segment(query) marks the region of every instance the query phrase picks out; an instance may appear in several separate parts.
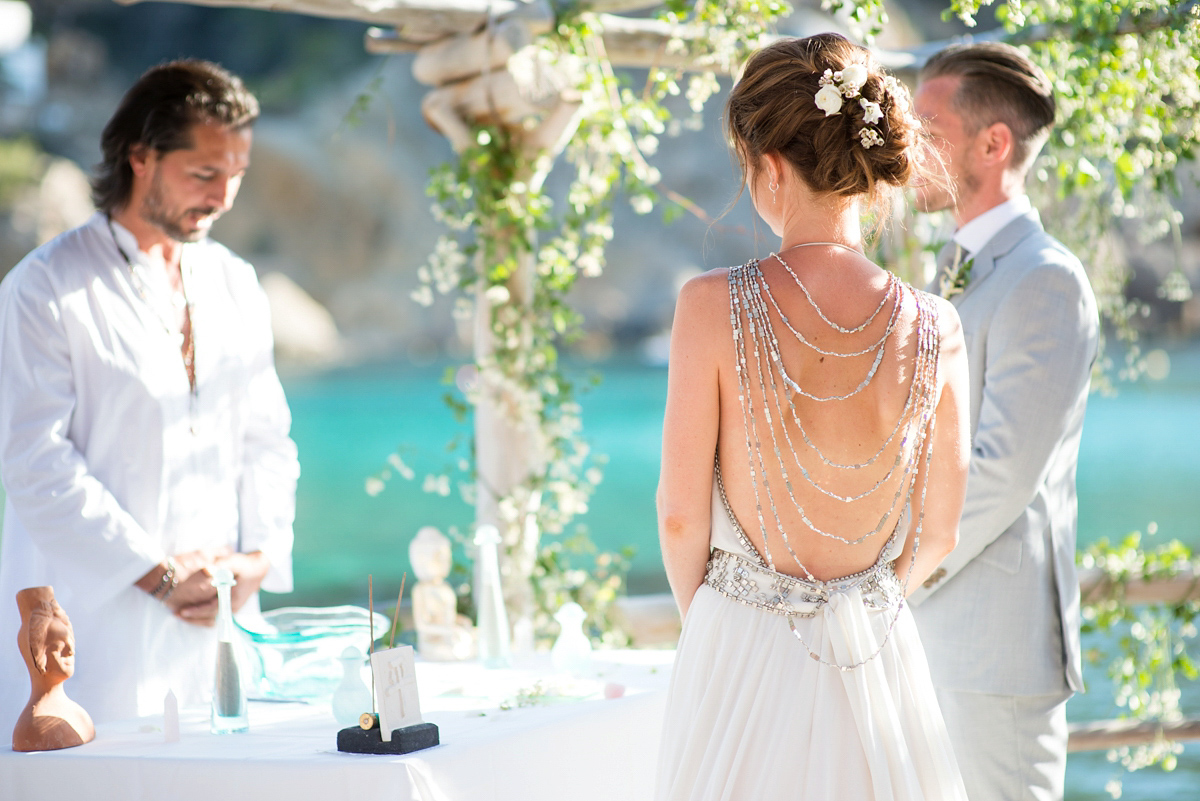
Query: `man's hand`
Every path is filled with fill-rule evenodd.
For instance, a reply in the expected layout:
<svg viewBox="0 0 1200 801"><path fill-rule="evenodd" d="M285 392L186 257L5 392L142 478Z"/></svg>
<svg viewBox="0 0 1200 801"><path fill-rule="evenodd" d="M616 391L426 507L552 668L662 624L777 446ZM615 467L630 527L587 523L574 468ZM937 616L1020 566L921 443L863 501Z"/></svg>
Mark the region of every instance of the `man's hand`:
<svg viewBox="0 0 1200 801"><path fill-rule="evenodd" d="M181 619L196 625L211 626L215 624L218 608L216 591L211 582L211 570L222 563L233 571L238 582L231 595L234 611L238 610L258 587L270 566L260 551L249 554L237 554L228 546L219 548L200 549L174 556L176 587L162 603ZM135 583L139 587L150 594L160 587L166 572L166 565L158 565Z"/></svg>
<svg viewBox="0 0 1200 801"><path fill-rule="evenodd" d="M231 589L231 603L233 612L239 611L249 598L258 590L270 567L267 557L260 551L248 553L227 553L217 559L198 575L203 575L204 582L211 591L211 600L203 599L183 605L175 611L181 619L202 625L213 625L216 619L217 611L216 593L211 584L211 570L220 567L226 567L233 572L236 583ZM185 588L182 583L176 592L177 596Z"/></svg>
<svg viewBox="0 0 1200 801"><path fill-rule="evenodd" d="M217 561L218 565L228 567L234 574L236 583L231 590L232 611L236 612L240 610L253 594L258 591L270 568L270 561L260 550L248 553L235 553Z"/></svg>
<svg viewBox="0 0 1200 801"><path fill-rule="evenodd" d="M174 556L178 586L164 603L176 616L195 625L211 626L215 624L217 613L217 602L216 589L212 586L210 569L221 559L233 554L232 548L225 546L220 548L195 550Z"/></svg>

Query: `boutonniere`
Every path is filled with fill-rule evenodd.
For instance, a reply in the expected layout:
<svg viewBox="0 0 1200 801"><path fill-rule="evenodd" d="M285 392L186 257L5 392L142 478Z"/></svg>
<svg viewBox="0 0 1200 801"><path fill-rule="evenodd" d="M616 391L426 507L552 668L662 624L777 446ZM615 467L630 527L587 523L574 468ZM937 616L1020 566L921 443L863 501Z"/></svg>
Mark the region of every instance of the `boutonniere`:
<svg viewBox="0 0 1200 801"><path fill-rule="evenodd" d="M942 297L948 299L963 292L969 283L974 262L973 256L962 261L956 268L952 268L942 279L939 289Z"/></svg>

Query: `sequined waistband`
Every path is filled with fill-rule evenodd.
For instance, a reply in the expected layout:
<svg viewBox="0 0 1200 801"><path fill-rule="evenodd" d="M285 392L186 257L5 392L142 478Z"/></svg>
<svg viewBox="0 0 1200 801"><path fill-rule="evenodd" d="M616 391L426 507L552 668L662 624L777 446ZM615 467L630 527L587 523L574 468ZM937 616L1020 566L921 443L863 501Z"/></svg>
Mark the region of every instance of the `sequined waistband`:
<svg viewBox="0 0 1200 801"><path fill-rule="evenodd" d="M813 582L776 572L742 556L717 548L712 548L704 582L724 596L744 604L788 617L811 617L817 614L834 594L858 587L867 608L882 610L898 608L903 600L903 586L896 576L891 562L881 560L866 570L846 577L822 582Z"/></svg>

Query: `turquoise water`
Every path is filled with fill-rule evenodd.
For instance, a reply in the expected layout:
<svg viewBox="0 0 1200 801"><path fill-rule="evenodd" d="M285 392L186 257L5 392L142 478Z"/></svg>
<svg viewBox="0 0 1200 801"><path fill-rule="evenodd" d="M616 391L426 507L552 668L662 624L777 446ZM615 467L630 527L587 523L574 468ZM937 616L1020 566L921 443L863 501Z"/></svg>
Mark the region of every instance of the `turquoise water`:
<svg viewBox="0 0 1200 801"><path fill-rule="evenodd" d="M380 582L396 582L408 568L406 551L409 538L423 525L466 527L472 512L455 494L443 497L422 492L423 475L452 470L458 456L446 453L446 442L466 428L455 422L440 397L454 388L440 383L446 365L371 364L310 374L284 375L303 467L297 497L295 601L324 603L362 597L368 571ZM1200 550L1200 346L1173 352L1171 374L1165 381L1121 386L1114 398L1096 394L1090 399L1082 444L1078 480L1081 546L1105 536L1113 541L1156 522L1159 532L1145 543L1177 538ZM636 547L630 581L633 591L665 591L655 528L654 493L658 470L666 370L618 359L595 367L580 366L580 376L591 370L602 372L603 382L581 397L586 435L595 452L608 455L605 478L592 499L589 512L579 518L601 548ZM370 498L363 489L366 477L378 472L396 446L417 475L414 480L393 479L382 494Z"/></svg>

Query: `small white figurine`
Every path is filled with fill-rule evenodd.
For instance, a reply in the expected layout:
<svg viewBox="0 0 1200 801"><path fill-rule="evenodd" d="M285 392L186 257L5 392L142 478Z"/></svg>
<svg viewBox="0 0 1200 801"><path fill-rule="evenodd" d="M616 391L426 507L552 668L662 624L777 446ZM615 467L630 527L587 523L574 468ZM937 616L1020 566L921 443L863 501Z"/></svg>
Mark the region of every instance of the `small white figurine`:
<svg viewBox="0 0 1200 801"><path fill-rule="evenodd" d="M346 647L339 659L343 667L343 678L333 694L331 702L333 714L338 723L344 726L351 726L358 723L362 714L371 711L373 707L370 690L362 679L362 669L364 661L363 651L352 645Z"/></svg>
<svg viewBox="0 0 1200 801"><path fill-rule="evenodd" d="M555 619L560 625L561 630L551 650L551 659L554 669L579 675L585 673L592 667L593 659L592 644L582 629L586 616L584 610L573 601L564 604L555 615Z"/></svg>
<svg viewBox="0 0 1200 801"><path fill-rule="evenodd" d="M420 529L409 545L409 559L418 580L412 591L413 616L418 638L417 647L422 658L433 661L468 660L475 656L475 633L469 619L456 613L457 599L451 586L445 581L451 569L451 542L435 527L427 526Z"/></svg>

